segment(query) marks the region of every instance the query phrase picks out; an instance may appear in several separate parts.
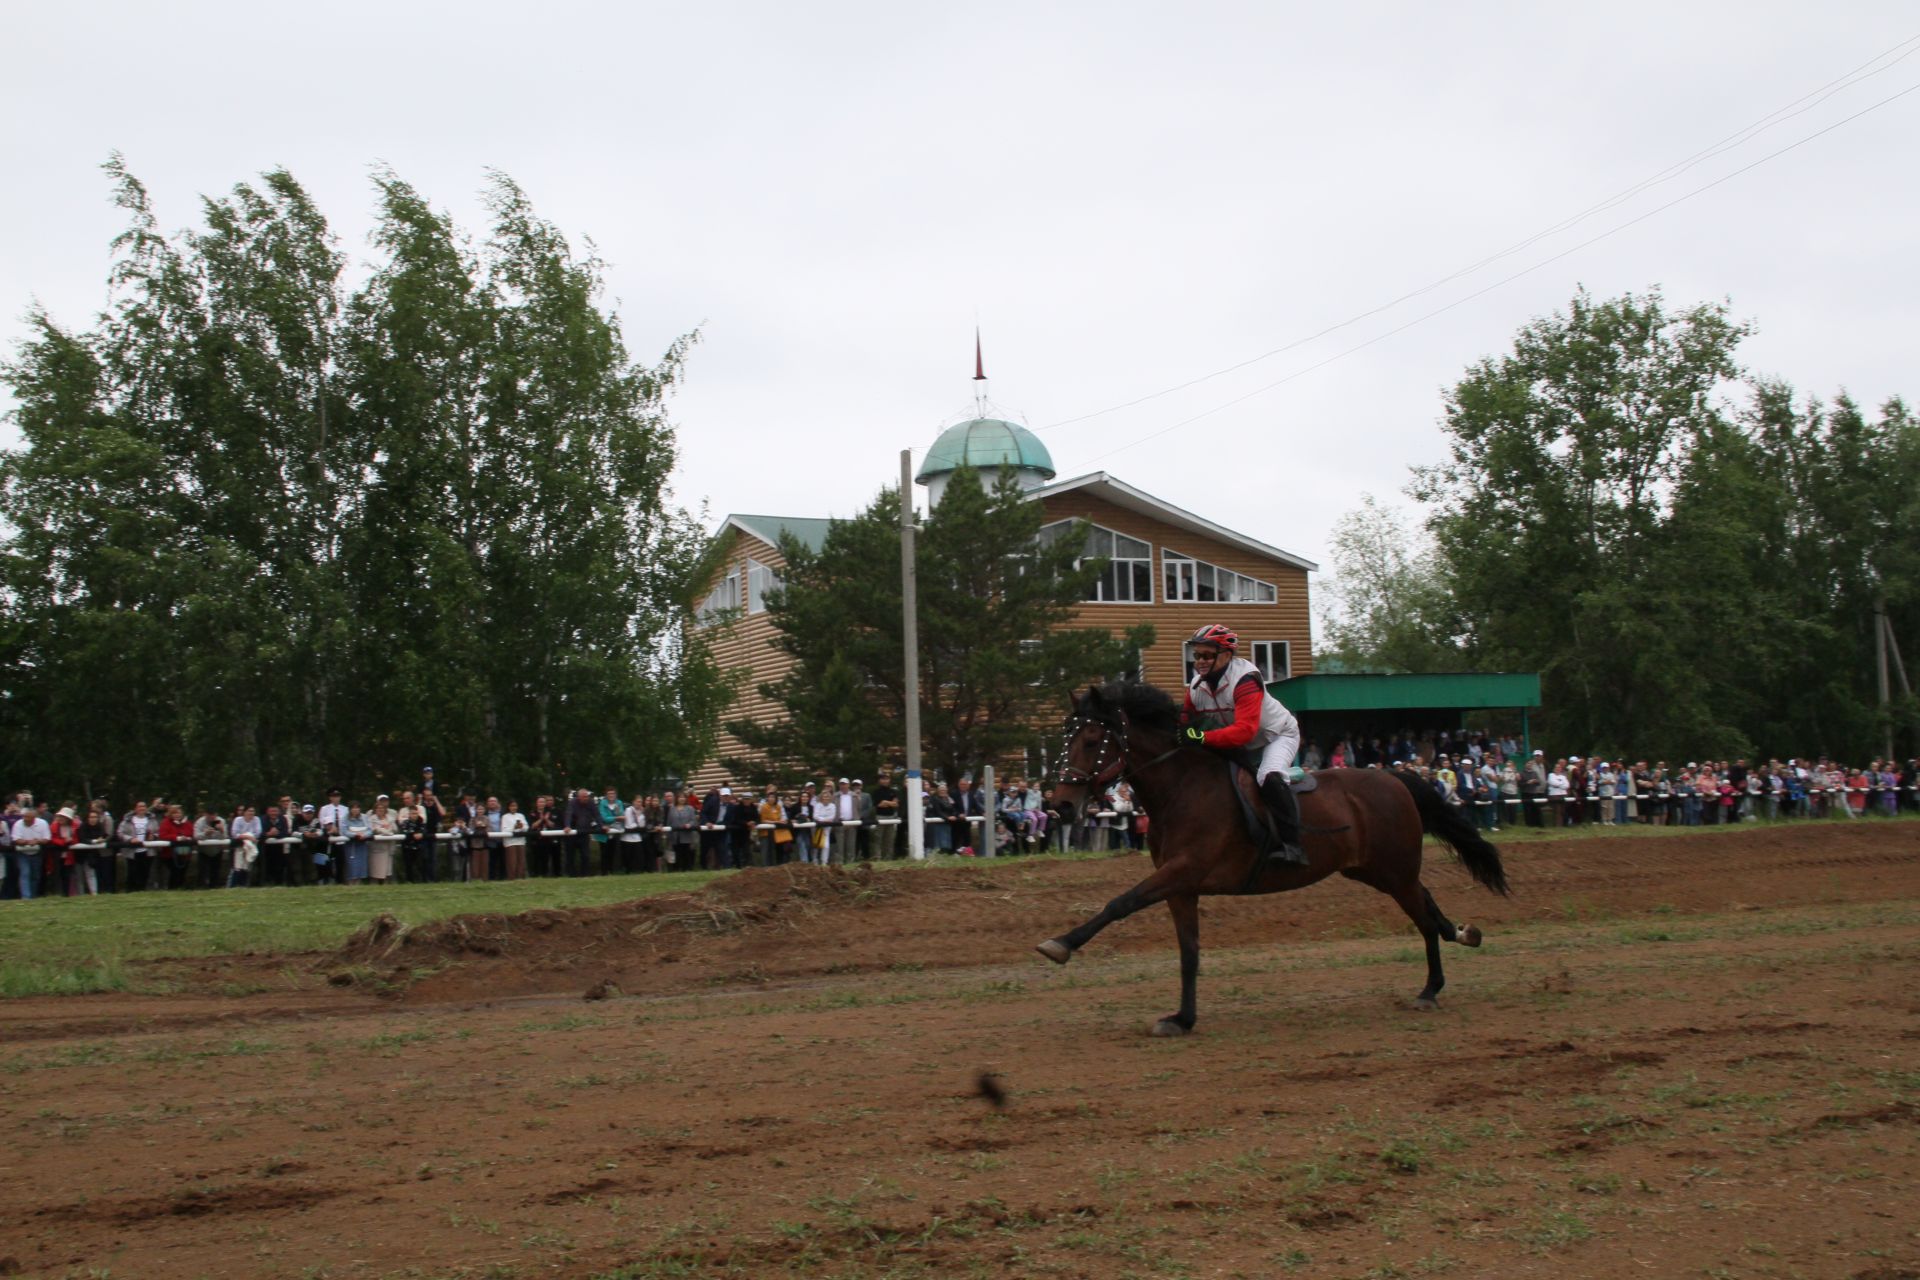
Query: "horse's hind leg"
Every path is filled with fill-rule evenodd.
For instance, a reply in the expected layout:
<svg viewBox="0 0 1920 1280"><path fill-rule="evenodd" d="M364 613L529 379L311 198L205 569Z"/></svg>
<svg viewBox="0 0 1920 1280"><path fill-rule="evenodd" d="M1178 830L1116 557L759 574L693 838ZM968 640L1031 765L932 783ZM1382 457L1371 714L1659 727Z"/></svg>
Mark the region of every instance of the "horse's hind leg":
<svg viewBox="0 0 1920 1280"><path fill-rule="evenodd" d="M1430 895L1416 877L1415 878L1390 890L1391 895L1420 931L1425 945L1428 973L1427 984L1412 1004L1415 1009L1429 1011L1437 1008L1437 996L1445 984L1439 949L1443 923L1450 931L1452 927L1438 911Z"/></svg>
<svg viewBox="0 0 1920 1280"><path fill-rule="evenodd" d="M1196 1022L1196 990L1199 961L1199 916L1197 895L1185 894L1169 897L1168 904L1175 927L1180 959L1181 991L1179 1011L1160 1020L1152 1029L1155 1036L1179 1036L1191 1031Z"/></svg>
<svg viewBox="0 0 1920 1280"><path fill-rule="evenodd" d="M1439 908L1430 891L1423 887L1426 905L1441 938L1467 947L1479 947L1483 941L1479 927L1469 924L1456 926Z"/></svg>

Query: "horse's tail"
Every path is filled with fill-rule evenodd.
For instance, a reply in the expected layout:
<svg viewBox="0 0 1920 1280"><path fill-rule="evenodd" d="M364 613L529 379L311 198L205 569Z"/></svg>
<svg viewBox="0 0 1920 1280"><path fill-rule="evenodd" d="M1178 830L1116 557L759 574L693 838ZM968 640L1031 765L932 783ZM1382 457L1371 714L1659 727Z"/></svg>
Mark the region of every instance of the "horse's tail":
<svg viewBox="0 0 1920 1280"><path fill-rule="evenodd" d="M1499 852L1460 811L1447 803L1432 786L1412 775L1395 771L1393 775L1405 785L1413 798L1424 830L1452 847L1476 882L1502 895L1510 894Z"/></svg>

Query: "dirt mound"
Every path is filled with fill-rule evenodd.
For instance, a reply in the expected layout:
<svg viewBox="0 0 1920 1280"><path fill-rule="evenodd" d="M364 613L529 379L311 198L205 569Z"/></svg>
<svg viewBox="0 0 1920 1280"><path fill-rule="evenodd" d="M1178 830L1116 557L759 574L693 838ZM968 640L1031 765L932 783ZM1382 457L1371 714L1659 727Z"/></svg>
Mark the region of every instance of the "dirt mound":
<svg viewBox="0 0 1920 1280"><path fill-rule="evenodd" d="M318 966L338 986L373 979L383 984L413 983L445 971L452 965L477 961L491 975L486 995L531 989L562 989L561 975L583 970L602 974L591 989L598 999L623 988L617 970L636 962L676 963L688 941L769 930L792 931L827 907L859 906L911 887L903 877L876 875L872 866L827 867L796 865L748 870L714 882L696 892L661 895L599 907L462 915L411 928L384 911Z"/></svg>

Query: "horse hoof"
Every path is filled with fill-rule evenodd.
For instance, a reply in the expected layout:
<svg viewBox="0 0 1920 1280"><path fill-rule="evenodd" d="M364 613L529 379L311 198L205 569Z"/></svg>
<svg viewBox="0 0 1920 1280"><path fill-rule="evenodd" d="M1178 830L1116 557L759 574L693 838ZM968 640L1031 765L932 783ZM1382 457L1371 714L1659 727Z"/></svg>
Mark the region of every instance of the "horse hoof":
<svg viewBox="0 0 1920 1280"><path fill-rule="evenodd" d="M1038 953L1057 964L1065 964L1070 960L1072 952L1065 944L1056 939L1050 939L1037 945L1035 949Z"/></svg>
<svg viewBox="0 0 1920 1280"><path fill-rule="evenodd" d="M1464 925L1458 931L1457 936L1460 944L1469 947L1478 947L1482 944L1483 936L1479 928L1472 925Z"/></svg>
<svg viewBox="0 0 1920 1280"><path fill-rule="evenodd" d="M1425 996L1417 997L1412 1003L1410 1007L1413 1011L1426 1012L1437 1011L1439 1007L1436 998Z"/></svg>
<svg viewBox="0 0 1920 1280"><path fill-rule="evenodd" d="M1169 1017L1160 1020L1152 1027L1151 1034L1156 1037L1177 1037L1189 1034L1189 1029L1173 1018Z"/></svg>

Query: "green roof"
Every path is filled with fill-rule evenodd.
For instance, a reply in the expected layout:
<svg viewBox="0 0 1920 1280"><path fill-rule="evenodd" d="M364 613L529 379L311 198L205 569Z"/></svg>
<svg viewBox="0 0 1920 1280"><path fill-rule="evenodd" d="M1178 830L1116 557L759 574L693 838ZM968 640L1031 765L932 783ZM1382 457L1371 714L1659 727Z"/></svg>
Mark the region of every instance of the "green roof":
<svg viewBox="0 0 1920 1280"><path fill-rule="evenodd" d="M736 524L749 533L774 547L778 547L782 534L789 534L810 550L817 552L822 549L832 521L824 518L814 518L735 514L728 517L726 523Z"/></svg>
<svg viewBox="0 0 1920 1280"><path fill-rule="evenodd" d="M1049 451L1036 435L1025 427L998 419L982 418L958 423L944 430L928 451L915 479L923 483L932 476L947 474L965 465L983 471L996 471L1003 466L1036 470L1051 480L1056 474Z"/></svg>
<svg viewBox="0 0 1920 1280"><path fill-rule="evenodd" d="M1541 706L1540 679L1537 673L1358 674L1315 673L1269 684L1269 691L1293 712L1312 712L1413 709L1483 709L1535 708Z"/></svg>

